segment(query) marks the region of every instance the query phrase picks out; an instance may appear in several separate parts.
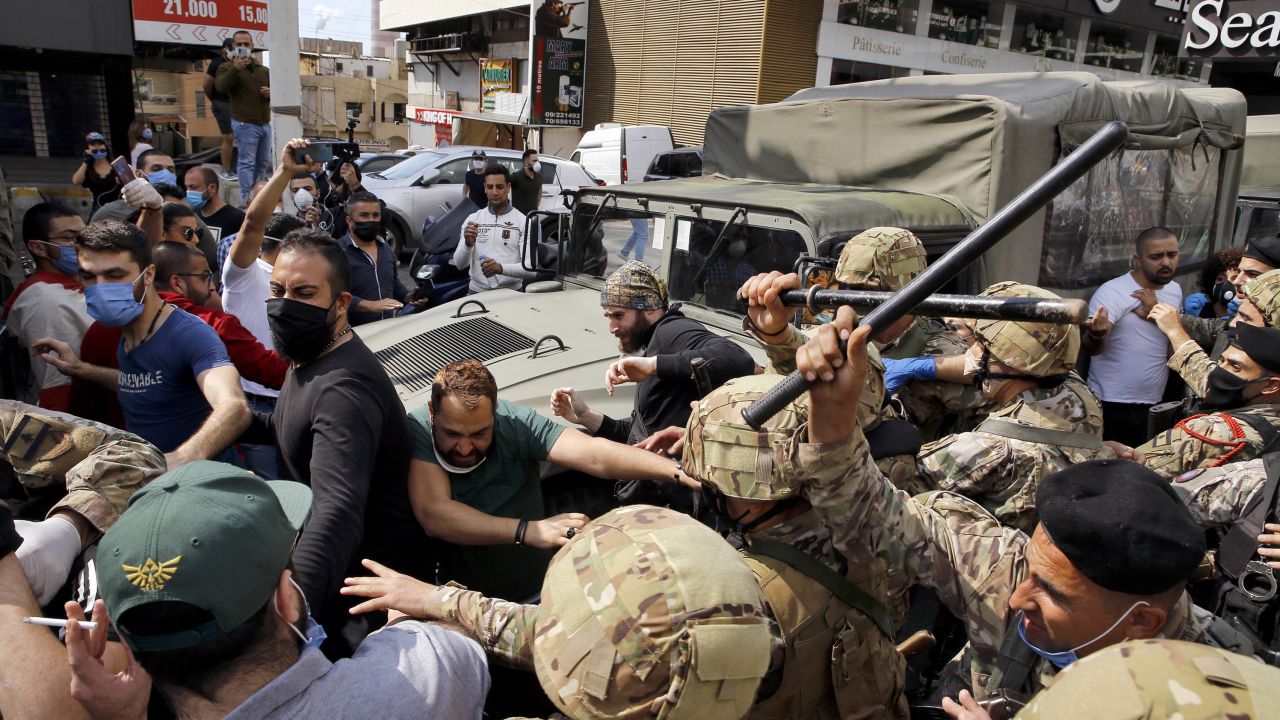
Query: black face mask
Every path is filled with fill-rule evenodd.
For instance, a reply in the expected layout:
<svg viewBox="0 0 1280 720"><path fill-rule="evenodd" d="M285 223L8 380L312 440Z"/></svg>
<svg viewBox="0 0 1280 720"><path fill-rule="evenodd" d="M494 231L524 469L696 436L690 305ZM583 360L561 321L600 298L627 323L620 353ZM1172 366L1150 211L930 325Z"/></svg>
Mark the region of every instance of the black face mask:
<svg viewBox="0 0 1280 720"><path fill-rule="evenodd" d="M380 221L357 221L352 226L352 233L361 239L366 240L372 240L377 237L381 229L381 225Z"/></svg>
<svg viewBox="0 0 1280 720"><path fill-rule="evenodd" d="M1208 376L1208 387L1202 403L1205 408L1219 410L1230 409L1243 406L1248 401L1244 396L1244 391L1250 384L1269 378L1261 378L1252 381L1240 378L1220 366L1214 368Z"/></svg>
<svg viewBox="0 0 1280 720"><path fill-rule="evenodd" d="M1222 305L1227 305L1233 301L1237 295L1235 286L1228 282L1224 281L1216 284L1212 291L1213 302Z"/></svg>
<svg viewBox="0 0 1280 720"><path fill-rule="evenodd" d="M278 353L286 359L297 364L304 364L316 358L334 340L333 329L336 319L330 320L329 314L337 302L326 308L286 298L269 298L267 302L267 313L274 346Z"/></svg>

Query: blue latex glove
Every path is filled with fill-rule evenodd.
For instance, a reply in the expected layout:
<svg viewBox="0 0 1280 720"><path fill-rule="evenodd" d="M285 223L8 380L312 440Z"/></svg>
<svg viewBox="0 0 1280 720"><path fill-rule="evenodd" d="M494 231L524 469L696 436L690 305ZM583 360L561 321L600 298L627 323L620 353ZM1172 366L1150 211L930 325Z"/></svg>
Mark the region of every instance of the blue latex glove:
<svg viewBox="0 0 1280 720"><path fill-rule="evenodd" d="M886 391L886 395L892 395L908 383L917 380L932 380L936 378L936 365L933 357L919 357L915 358L897 359L884 358Z"/></svg>

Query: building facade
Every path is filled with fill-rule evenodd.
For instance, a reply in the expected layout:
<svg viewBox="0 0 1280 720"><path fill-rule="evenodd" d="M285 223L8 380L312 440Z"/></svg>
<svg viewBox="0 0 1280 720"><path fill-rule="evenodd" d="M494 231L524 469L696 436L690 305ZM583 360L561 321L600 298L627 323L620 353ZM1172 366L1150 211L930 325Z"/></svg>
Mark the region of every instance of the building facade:
<svg viewBox="0 0 1280 720"><path fill-rule="evenodd" d="M815 84L819 86L892 78L909 75L1043 71L1087 71L1109 80L1133 80L1156 77L1181 85L1207 85L1212 63L1178 58L1178 50L1182 28L1181 0L1018 0L1014 2L990 0L824 0L817 48L818 66Z"/></svg>

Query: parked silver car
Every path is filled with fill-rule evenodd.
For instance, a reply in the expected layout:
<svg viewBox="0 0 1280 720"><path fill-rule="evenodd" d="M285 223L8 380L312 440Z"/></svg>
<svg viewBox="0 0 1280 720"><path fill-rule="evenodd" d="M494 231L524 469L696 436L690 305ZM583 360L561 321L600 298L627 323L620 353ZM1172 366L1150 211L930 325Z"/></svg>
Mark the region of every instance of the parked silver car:
<svg viewBox="0 0 1280 720"><path fill-rule="evenodd" d="M490 162L498 162L514 173L522 169L521 151L471 146L453 146L434 150L420 152L388 169L363 175L362 185L386 203L389 227L400 255L410 254L417 246L423 229L429 219L433 221L464 199L463 182L474 151L480 149L485 151ZM565 212L560 196L561 190L592 186L598 184L580 165L558 157L541 154L543 189L540 210Z"/></svg>

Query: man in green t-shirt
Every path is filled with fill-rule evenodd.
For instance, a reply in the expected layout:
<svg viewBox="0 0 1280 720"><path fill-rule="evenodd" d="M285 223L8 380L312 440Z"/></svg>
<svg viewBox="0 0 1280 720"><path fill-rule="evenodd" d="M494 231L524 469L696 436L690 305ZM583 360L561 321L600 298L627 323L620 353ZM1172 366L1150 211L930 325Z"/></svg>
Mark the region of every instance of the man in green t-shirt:
<svg viewBox="0 0 1280 720"><path fill-rule="evenodd" d="M441 368L433 383L430 404L408 416L414 451L409 474L409 494L416 517L428 534L452 544L441 556L441 580L455 580L486 595L519 602L537 596L546 566L553 552L590 520L580 512L545 517L538 464L545 461L601 478L693 483L671 459L564 427L528 409L498 399L495 379L479 360L463 360Z"/></svg>

